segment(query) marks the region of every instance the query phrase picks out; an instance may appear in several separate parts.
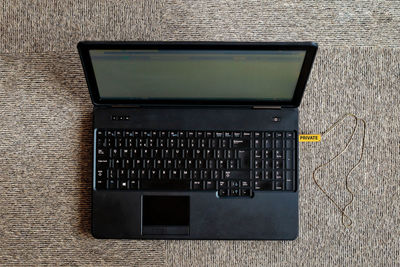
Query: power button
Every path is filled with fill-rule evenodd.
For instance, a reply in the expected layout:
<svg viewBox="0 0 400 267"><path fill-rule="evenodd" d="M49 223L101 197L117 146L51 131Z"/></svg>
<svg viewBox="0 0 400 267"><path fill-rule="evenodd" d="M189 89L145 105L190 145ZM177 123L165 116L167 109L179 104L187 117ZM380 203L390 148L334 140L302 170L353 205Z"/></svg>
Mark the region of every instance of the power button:
<svg viewBox="0 0 400 267"><path fill-rule="evenodd" d="M274 122L280 122L280 117L273 117L272 120Z"/></svg>

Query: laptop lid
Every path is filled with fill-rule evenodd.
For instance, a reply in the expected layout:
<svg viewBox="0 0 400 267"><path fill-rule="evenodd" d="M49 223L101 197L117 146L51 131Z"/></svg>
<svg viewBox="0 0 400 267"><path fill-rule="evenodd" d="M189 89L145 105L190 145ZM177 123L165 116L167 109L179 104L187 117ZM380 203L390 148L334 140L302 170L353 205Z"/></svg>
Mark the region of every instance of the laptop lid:
<svg viewBox="0 0 400 267"><path fill-rule="evenodd" d="M190 106L194 105L221 106L269 106L298 107L300 103L311 69L317 49L317 43L273 43L231 42L118 42L84 41L77 44L93 105L136 105L140 106L165 105L179 105Z"/></svg>

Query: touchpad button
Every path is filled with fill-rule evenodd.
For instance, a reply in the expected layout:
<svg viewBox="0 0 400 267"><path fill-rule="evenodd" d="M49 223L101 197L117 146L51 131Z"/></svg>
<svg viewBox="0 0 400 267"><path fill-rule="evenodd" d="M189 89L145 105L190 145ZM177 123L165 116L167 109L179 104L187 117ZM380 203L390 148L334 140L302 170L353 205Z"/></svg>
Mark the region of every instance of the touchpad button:
<svg viewBox="0 0 400 267"><path fill-rule="evenodd" d="M142 209L142 235L189 235L190 213L190 200L189 196L143 196Z"/></svg>

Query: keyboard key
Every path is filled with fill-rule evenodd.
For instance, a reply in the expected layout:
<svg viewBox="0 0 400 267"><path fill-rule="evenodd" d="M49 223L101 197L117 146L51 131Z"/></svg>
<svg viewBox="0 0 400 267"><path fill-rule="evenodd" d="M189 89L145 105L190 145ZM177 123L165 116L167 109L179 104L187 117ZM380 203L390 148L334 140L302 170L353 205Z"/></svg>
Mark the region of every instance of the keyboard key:
<svg viewBox="0 0 400 267"><path fill-rule="evenodd" d="M251 187L252 186L252 182L248 181L241 181L240 183L240 187Z"/></svg>
<svg viewBox="0 0 400 267"><path fill-rule="evenodd" d="M264 163L264 168L267 169L272 168L272 161L270 160L265 160Z"/></svg>
<svg viewBox="0 0 400 267"><path fill-rule="evenodd" d="M250 172L248 171L225 171L224 174L224 178L227 179L239 179L241 180L250 179Z"/></svg>
<svg viewBox="0 0 400 267"><path fill-rule="evenodd" d="M250 139L252 137L252 133L250 132L243 132L242 136L243 138Z"/></svg>
<svg viewBox="0 0 400 267"><path fill-rule="evenodd" d="M154 161L150 160L147 160L146 163L147 168L152 168L153 166L157 169L163 168L164 167L164 163L163 160L159 160L161 159L155 161L155 165L151 163Z"/></svg>
<svg viewBox="0 0 400 267"><path fill-rule="evenodd" d="M232 132L225 132L224 135L225 138L231 138L233 136Z"/></svg>
<svg viewBox="0 0 400 267"><path fill-rule="evenodd" d="M192 189L195 190L201 190L203 189L202 185L202 181L193 181Z"/></svg>
<svg viewBox="0 0 400 267"><path fill-rule="evenodd" d="M127 169L131 169L132 167L132 163L131 159L125 159L127 160L123 160L122 164L123 168Z"/></svg>
<svg viewBox="0 0 400 267"><path fill-rule="evenodd" d="M242 149L243 148L248 148L249 150L250 146L250 140L246 139L234 139L232 142L232 148Z"/></svg>
<svg viewBox="0 0 400 267"><path fill-rule="evenodd" d="M286 174L286 181L293 181L293 172L291 171L287 171Z"/></svg>
<svg viewBox="0 0 400 267"><path fill-rule="evenodd" d="M149 179L149 172L146 170L141 170L139 174L141 179Z"/></svg>
<svg viewBox="0 0 400 267"><path fill-rule="evenodd" d="M96 168L99 169L104 169L108 167L109 165L109 163L107 159L98 159L96 164Z"/></svg>
<svg viewBox="0 0 400 267"><path fill-rule="evenodd" d="M216 139L210 139L209 142L209 147L212 148L217 148L218 146L218 140Z"/></svg>
<svg viewBox="0 0 400 267"><path fill-rule="evenodd" d="M169 171L165 170L160 170L159 175L161 180L162 179L167 179L171 178L169 176Z"/></svg>
<svg viewBox="0 0 400 267"><path fill-rule="evenodd" d="M216 182L214 181L206 181L206 190L216 190Z"/></svg>
<svg viewBox="0 0 400 267"><path fill-rule="evenodd" d="M218 195L219 197L223 197L228 196L228 190L226 189L219 189L218 191Z"/></svg>
<svg viewBox="0 0 400 267"><path fill-rule="evenodd" d="M285 134L286 138L294 138L294 133L292 132L286 132L286 136Z"/></svg>
<svg viewBox="0 0 400 267"><path fill-rule="evenodd" d="M243 169L249 169L250 167L250 151L246 150L238 150L238 157L240 160L240 165L239 167Z"/></svg>
<svg viewBox="0 0 400 267"><path fill-rule="evenodd" d="M230 189L229 191L229 195L232 196L239 196L240 194L240 193L239 189Z"/></svg>
<svg viewBox="0 0 400 267"><path fill-rule="evenodd" d="M282 140L275 140L275 149L278 149L282 148Z"/></svg>
<svg viewBox="0 0 400 267"><path fill-rule="evenodd" d="M187 160L186 163L187 168L190 169L194 169L195 167L195 161L193 160Z"/></svg>
<svg viewBox="0 0 400 267"><path fill-rule="evenodd" d="M97 132L97 136L100 137L104 137L105 136L105 132L102 130L98 129Z"/></svg>
<svg viewBox="0 0 400 267"><path fill-rule="evenodd" d="M273 186L272 181L256 181L255 184L255 190L272 190L273 188Z"/></svg>
<svg viewBox="0 0 400 267"><path fill-rule="evenodd" d="M120 179L125 179L127 178L127 174L126 170L122 169L121 170L117 170L117 178Z"/></svg>
<svg viewBox="0 0 400 267"><path fill-rule="evenodd" d="M281 160L275 160L274 163L274 168L277 169L282 169L283 167L283 161Z"/></svg>
<svg viewBox="0 0 400 267"><path fill-rule="evenodd" d="M128 182L125 180L120 180L122 181L118 181L118 189L122 189L123 190L128 189Z"/></svg>
<svg viewBox="0 0 400 267"><path fill-rule="evenodd" d="M108 189L117 189L117 181L115 180L108 180L107 190Z"/></svg>
<svg viewBox="0 0 400 267"><path fill-rule="evenodd" d="M208 170L203 170L202 173L202 178L206 180L211 179L211 172Z"/></svg>
<svg viewBox="0 0 400 267"><path fill-rule="evenodd" d="M137 190L138 188L138 184L140 183L136 180L129 180L128 183L128 188L131 190Z"/></svg>
<svg viewBox="0 0 400 267"><path fill-rule="evenodd" d="M132 157L136 159L139 159L141 157L141 153L139 149L132 149L131 152Z"/></svg>
<svg viewBox="0 0 400 267"><path fill-rule="evenodd" d="M290 148L288 149L294 148L294 140L286 140L285 145L286 143L286 148Z"/></svg>
<svg viewBox="0 0 400 267"><path fill-rule="evenodd" d="M108 137L115 137L116 135L115 136L115 131L111 130L110 130L106 131L107 138Z"/></svg>
<svg viewBox="0 0 400 267"><path fill-rule="evenodd" d="M205 157L206 159L210 159L214 157L214 155L213 150L209 149L208 149L206 150L205 151Z"/></svg>
<svg viewBox="0 0 400 267"><path fill-rule="evenodd" d="M133 169L129 171L128 174L128 178L133 179L138 179L139 177L137 170L133 170Z"/></svg>
<svg viewBox="0 0 400 267"><path fill-rule="evenodd" d="M283 182L282 181L279 181L275 182L275 190L283 190Z"/></svg>
<svg viewBox="0 0 400 267"><path fill-rule="evenodd" d="M282 159L283 157L283 151L281 150L276 150L275 153L275 158L278 159Z"/></svg>
<svg viewBox="0 0 400 267"><path fill-rule="evenodd" d="M102 147L106 147L107 145L106 138L100 137L98 137L97 140L97 147L101 148Z"/></svg>
<svg viewBox="0 0 400 267"><path fill-rule="evenodd" d="M293 182L291 181L286 181L285 184L285 190L288 191L292 191L294 190L293 186Z"/></svg>
<svg viewBox="0 0 400 267"><path fill-rule="evenodd" d="M187 170L183 170L181 174L182 179L186 179L187 180L191 178L190 176L190 172Z"/></svg>
<svg viewBox="0 0 400 267"><path fill-rule="evenodd" d="M180 169L185 168L186 167L185 160L181 159L183 160L177 160L176 163L176 167Z"/></svg>
<svg viewBox="0 0 400 267"><path fill-rule="evenodd" d="M268 139L264 141L265 145L265 148L269 149L272 148L272 141L269 139Z"/></svg>
<svg viewBox="0 0 400 267"><path fill-rule="evenodd" d="M220 179L221 179L221 171L216 170L214 171L213 172L213 178L217 180Z"/></svg>
<svg viewBox="0 0 400 267"><path fill-rule="evenodd" d="M208 167L208 169L216 169L216 161L214 160L209 160L207 161Z"/></svg>
<svg viewBox="0 0 400 267"><path fill-rule="evenodd" d="M107 159L107 154L106 149L102 148L101 148L97 149L97 151L96 158L99 159Z"/></svg>
<svg viewBox="0 0 400 267"><path fill-rule="evenodd" d="M234 150L229 149L229 150L224 151L226 152L225 154L225 158L229 159L233 159L235 155Z"/></svg>
<svg viewBox="0 0 400 267"><path fill-rule="evenodd" d="M219 181L218 183L218 187L219 189L224 188L226 188L228 185L226 181Z"/></svg>
<svg viewBox="0 0 400 267"><path fill-rule="evenodd" d="M119 153L118 149L110 149L109 154L110 152L110 156L111 158L115 158L119 157Z"/></svg>
<svg viewBox="0 0 400 267"><path fill-rule="evenodd" d="M116 177L116 170L114 169L108 169L107 172L107 178L110 179L115 179Z"/></svg>
<svg viewBox="0 0 400 267"><path fill-rule="evenodd" d="M238 188L240 184L239 185L239 181L235 180L234 181L230 181L230 187L233 188Z"/></svg>
<svg viewBox="0 0 400 267"><path fill-rule="evenodd" d="M105 171L101 169L97 170L97 171L96 175L97 179L104 179L106 175Z"/></svg>
<svg viewBox="0 0 400 267"><path fill-rule="evenodd" d="M114 164L113 165L114 168L118 169L122 168L122 159L118 158L117 158L113 160Z"/></svg>
<svg viewBox="0 0 400 267"><path fill-rule="evenodd" d="M106 181L101 179L97 179L96 182L96 190L101 190L106 189Z"/></svg>
<svg viewBox="0 0 400 267"><path fill-rule="evenodd" d="M262 165L263 161L261 160L254 160L254 168L257 169L263 168L263 163Z"/></svg>
<svg viewBox="0 0 400 267"><path fill-rule="evenodd" d="M165 168L170 169L174 168L174 164L173 160L166 160L165 163Z"/></svg>
<svg viewBox="0 0 400 267"><path fill-rule="evenodd" d="M240 195L246 197L251 197L252 195L252 190L250 189L241 189L240 191Z"/></svg>
<svg viewBox="0 0 400 267"><path fill-rule="evenodd" d="M177 170L172 170L171 173L171 179L179 179L180 177L179 173L180 174L181 173Z"/></svg>
<svg viewBox="0 0 400 267"><path fill-rule="evenodd" d="M226 169L227 167L227 165L226 160L218 160L217 163L217 168L222 169Z"/></svg>
<svg viewBox="0 0 400 267"><path fill-rule="evenodd" d="M200 179L200 171L196 170L190 172L193 172L191 173L192 179Z"/></svg>
<svg viewBox="0 0 400 267"><path fill-rule="evenodd" d="M152 179L159 179L158 173L159 172L155 170L151 170L149 174L149 178Z"/></svg>
<svg viewBox="0 0 400 267"><path fill-rule="evenodd" d="M286 158L285 162L287 170L288 169L292 169L294 168L293 159L294 159L293 156L293 151L289 150L287 150L286 153Z"/></svg>

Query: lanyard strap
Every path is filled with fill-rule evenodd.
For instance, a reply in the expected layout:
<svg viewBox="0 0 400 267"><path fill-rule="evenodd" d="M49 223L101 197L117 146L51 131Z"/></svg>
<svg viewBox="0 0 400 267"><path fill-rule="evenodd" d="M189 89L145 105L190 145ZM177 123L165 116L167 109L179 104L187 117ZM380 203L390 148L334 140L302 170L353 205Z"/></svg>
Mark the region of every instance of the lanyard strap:
<svg viewBox="0 0 400 267"><path fill-rule="evenodd" d="M344 121L348 117L352 117L354 120L354 125L349 139L344 148L340 151L331 159L315 168L312 175L313 180L316 185L324 194L336 207L340 212L342 216L341 220L344 227L349 227L352 225L352 221L350 217L346 214L346 208L353 202L354 198L354 194L349 187L348 179L353 170L360 164L363 158L364 152L365 143L366 125L366 120L362 119L351 113L347 113L330 126L330 127L321 134L321 138L325 136ZM346 190L350 193L351 197L349 201L342 207L331 197L328 193L318 182L316 178L316 174L317 172L331 163L346 151L353 139L354 135L359 123L359 120L362 124L363 130L362 144L359 158L356 163L345 176L345 184Z"/></svg>

